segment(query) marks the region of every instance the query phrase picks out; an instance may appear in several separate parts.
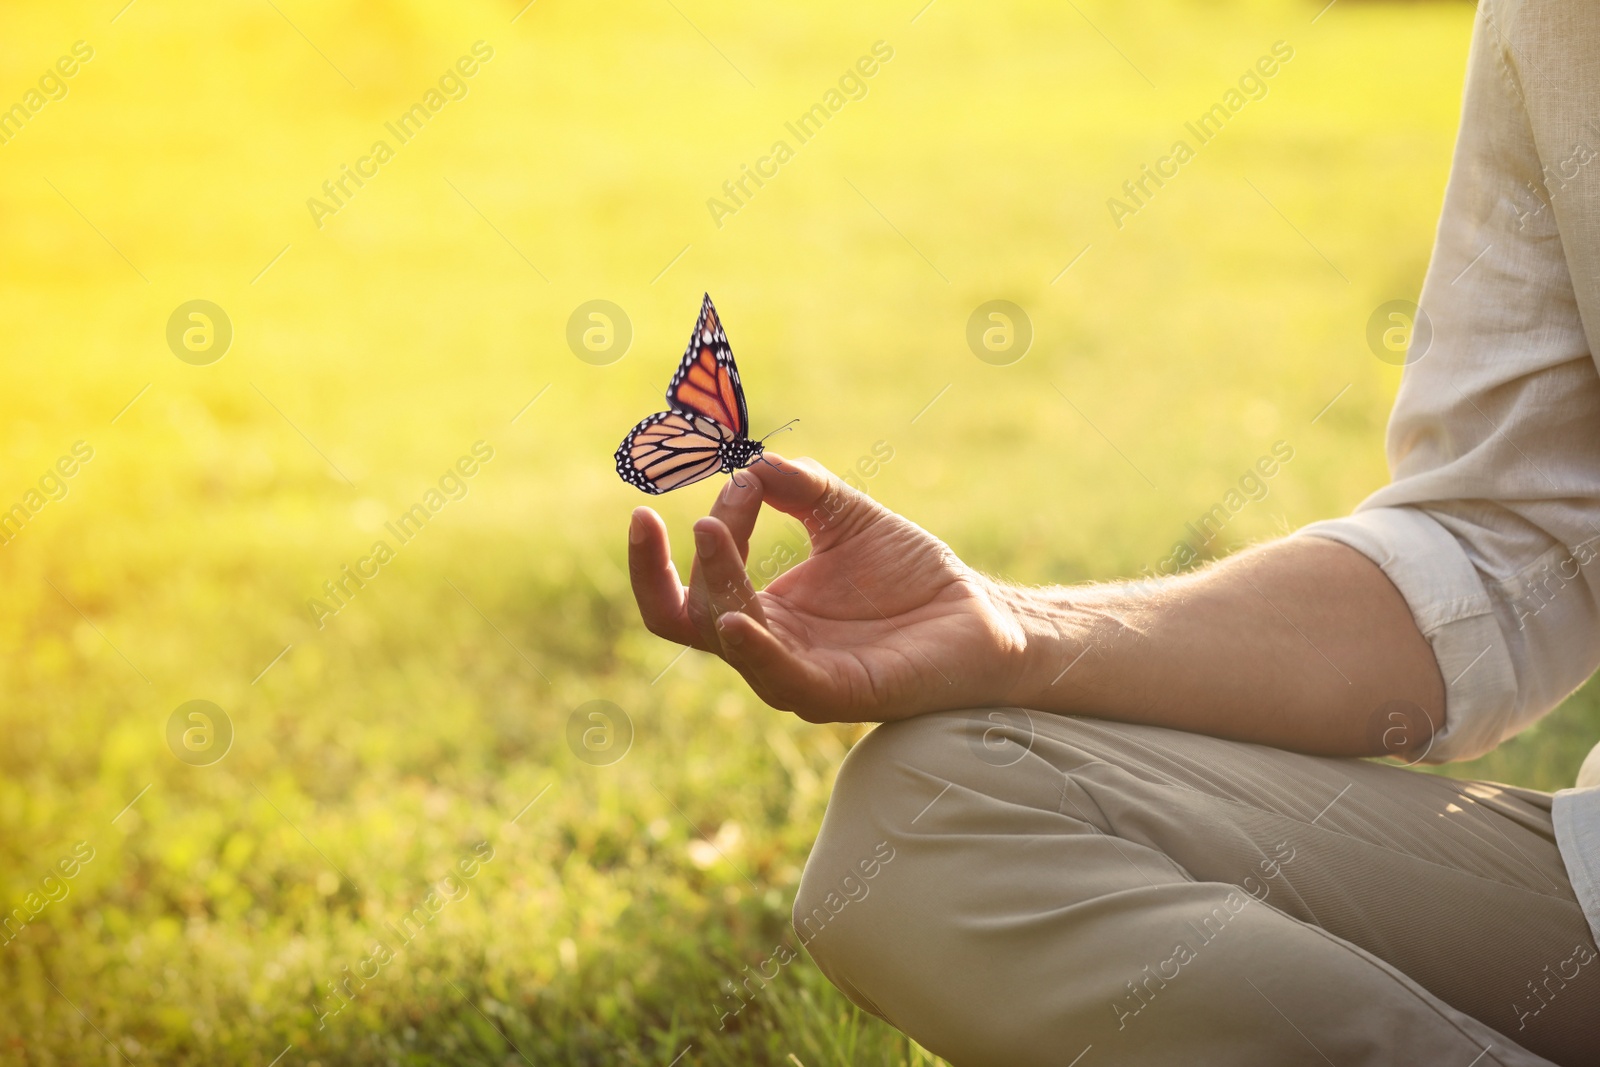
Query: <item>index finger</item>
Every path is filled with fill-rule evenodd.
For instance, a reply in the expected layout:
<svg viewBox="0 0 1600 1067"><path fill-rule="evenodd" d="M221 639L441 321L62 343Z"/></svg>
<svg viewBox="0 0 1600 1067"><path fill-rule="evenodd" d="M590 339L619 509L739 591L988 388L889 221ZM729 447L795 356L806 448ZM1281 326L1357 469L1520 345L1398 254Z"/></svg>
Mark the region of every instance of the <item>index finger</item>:
<svg viewBox="0 0 1600 1067"><path fill-rule="evenodd" d="M749 543L761 506L763 495L761 481L747 476L749 471L740 471L747 477L742 481L737 480L738 474L732 476L719 493L709 512L710 517L720 520L729 530L742 562L748 559Z"/></svg>

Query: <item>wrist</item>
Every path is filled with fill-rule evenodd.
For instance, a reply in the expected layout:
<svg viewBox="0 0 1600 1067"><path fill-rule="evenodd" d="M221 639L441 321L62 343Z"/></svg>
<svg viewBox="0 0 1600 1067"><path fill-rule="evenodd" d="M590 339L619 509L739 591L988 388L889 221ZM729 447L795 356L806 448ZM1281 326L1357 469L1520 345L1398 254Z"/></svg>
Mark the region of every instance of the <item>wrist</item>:
<svg viewBox="0 0 1600 1067"><path fill-rule="evenodd" d="M1089 660L1093 658L1092 615L1074 602L1073 591L1067 587L1033 588L994 583L993 597L1005 617L1011 639L1004 655L1004 676L996 694L1006 705L1056 711L1071 710L1072 696Z"/></svg>

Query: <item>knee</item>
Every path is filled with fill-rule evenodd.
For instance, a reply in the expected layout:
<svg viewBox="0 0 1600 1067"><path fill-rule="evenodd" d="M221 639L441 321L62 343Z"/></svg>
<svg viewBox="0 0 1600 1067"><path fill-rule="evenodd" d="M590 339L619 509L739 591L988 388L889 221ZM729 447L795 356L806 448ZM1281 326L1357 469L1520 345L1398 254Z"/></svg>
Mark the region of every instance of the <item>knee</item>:
<svg viewBox="0 0 1600 1067"><path fill-rule="evenodd" d="M881 725L856 744L841 764L824 819L804 870L793 907L792 924L797 937L826 975L864 1009L883 1014L851 981L854 962L886 954L914 903L905 896L913 880L897 876L907 866L905 833L920 828L919 811L937 796L951 768L949 752L960 744L961 721L944 713Z"/></svg>
<svg viewBox="0 0 1600 1067"><path fill-rule="evenodd" d="M998 815L1023 832L1041 829L1023 813L1031 809L1036 818L1054 819L1061 794L1057 776L1032 755L1026 715L1018 710L982 710L931 714L880 726L858 743L842 763L826 813L795 898L792 920L796 935L828 978L864 1009L884 1015L872 998L884 983L916 985L916 976L899 970L916 957L928 963L941 954L952 911L968 906L952 894L952 877L971 856L979 835L1002 830L990 824Z"/></svg>
<svg viewBox="0 0 1600 1067"><path fill-rule="evenodd" d="M793 905L792 924L797 938L830 977L843 969L858 950L873 952L885 947L877 935L887 928L873 917L882 908L896 908L894 887L897 881L883 876L905 853L884 835L874 842L864 837L858 849L827 847L813 850Z"/></svg>
<svg viewBox="0 0 1600 1067"><path fill-rule="evenodd" d="M796 896L793 919L797 935L817 953L850 953L853 940L882 941L891 925L908 932L908 923L864 922L862 916L890 913L904 920L942 900L951 887L925 885L935 870L947 873L988 837L1022 837L1061 830L1064 818L1078 826L1083 804L1063 815L1062 807L1079 772L1120 760L1117 726L1040 713L1001 708L933 713L879 726L856 744L841 765L830 801ZM855 907L870 895L877 903Z"/></svg>
<svg viewBox="0 0 1600 1067"><path fill-rule="evenodd" d="M816 938L831 916L836 916L876 878L898 853L890 839L905 822L905 802L927 790L917 788L930 754L942 746L939 740L948 730L934 715L878 726L852 748L840 766L824 819L809 857L795 901L793 919L796 932L803 942Z"/></svg>

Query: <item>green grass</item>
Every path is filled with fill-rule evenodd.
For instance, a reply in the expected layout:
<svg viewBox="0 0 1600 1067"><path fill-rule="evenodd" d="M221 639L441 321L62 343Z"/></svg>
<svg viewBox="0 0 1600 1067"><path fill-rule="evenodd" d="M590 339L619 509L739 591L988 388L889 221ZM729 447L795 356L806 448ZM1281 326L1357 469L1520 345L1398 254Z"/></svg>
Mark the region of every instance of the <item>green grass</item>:
<svg viewBox="0 0 1600 1067"><path fill-rule="evenodd" d="M56 901L0 952L0 1059L34 1063L136 1062L345 1063L673 1063L922 1064L933 1058L847 1003L802 955L720 1030L729 984L794 940L787 913L838 762L860 731L809 726L761 706L723 665L648 636L633 611L624 569L625 516L639 500L609 469L616 439L658 401L703 289L717 297L742 365L758 431L799 417L783 448L844 468L884 441L895 456L867 485L986 570L1038 583L1138 575L1278 439L1297 455L1225 533L1228 549L1346 510L1385 479L1380 432L1398 377L1362 340L1371 309L1419 288L1447 171L1471 15L1468 5L1321 6L1282 2L1121 7L1027 3L1003 9L829 4L794 11L644 1L609 12L541 1L510 22L520 4L206 6L42 4L0 15L0 99L13 100L80 37L97 54L0 155L0 312L7 334L0 503L10 504L80 438L96 454L1 553L0 900L15 908L81 840L95 851ZM1106 201L1280 38L1296 55L1228 128L1119 231ZM479 38L495 58L320 231L304 204ZM896 49L868 86L719 230L704 204L881 38ZM306 605L479 439L496 451L450 504L321 630ZM1565 785L1600 721L1592 687L1524 737L1463 771L1546 788ZM494 856L322 1029L313 1005L482 841ZM964 345L967 315L994 297L1024 305L1037 333L1028 357L1006 368L979 363ZM600 368L574 359L563 339L573 307L598 297L626 307L636 335L626 359ZM237 336L221 363L193 368L165 348L167 315L197 296L226 308ZM171 710L197 697L223 707L237 734L225 760L203 768L178 762L164 741ZM593 698L614 701L632 720L632 748L609 767L580 762L567 742L571 712ZM715 489L704 485L659 501L680 541ZM789 535L773 522L757 531L757 559Z"/></svg>

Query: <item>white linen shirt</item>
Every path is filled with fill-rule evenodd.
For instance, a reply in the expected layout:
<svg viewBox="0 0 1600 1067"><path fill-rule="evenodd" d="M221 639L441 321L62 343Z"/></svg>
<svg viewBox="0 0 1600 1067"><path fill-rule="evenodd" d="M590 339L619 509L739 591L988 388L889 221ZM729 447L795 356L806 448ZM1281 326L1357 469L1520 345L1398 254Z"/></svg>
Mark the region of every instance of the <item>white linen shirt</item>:
<svg viewBox="0 0 1600 1067"><path fill-rule="evenodd" d="M1297 532L1343 542L1374 560L1401 592L1433 650L1447 686L1445 722L1426 758L1440 762L1478 756L1537 720L1587 679L1600 663L1600 244L1600 4L1590 0L1483 0L1478 11L1468 63L1462 121L1418 318L1386 440L1392 480L1346 518L1316 523ZM1575 787L1555 794L1556 839L1579 902L1600 942L1600 751L1599 744L1584 763Z"/></svg>

